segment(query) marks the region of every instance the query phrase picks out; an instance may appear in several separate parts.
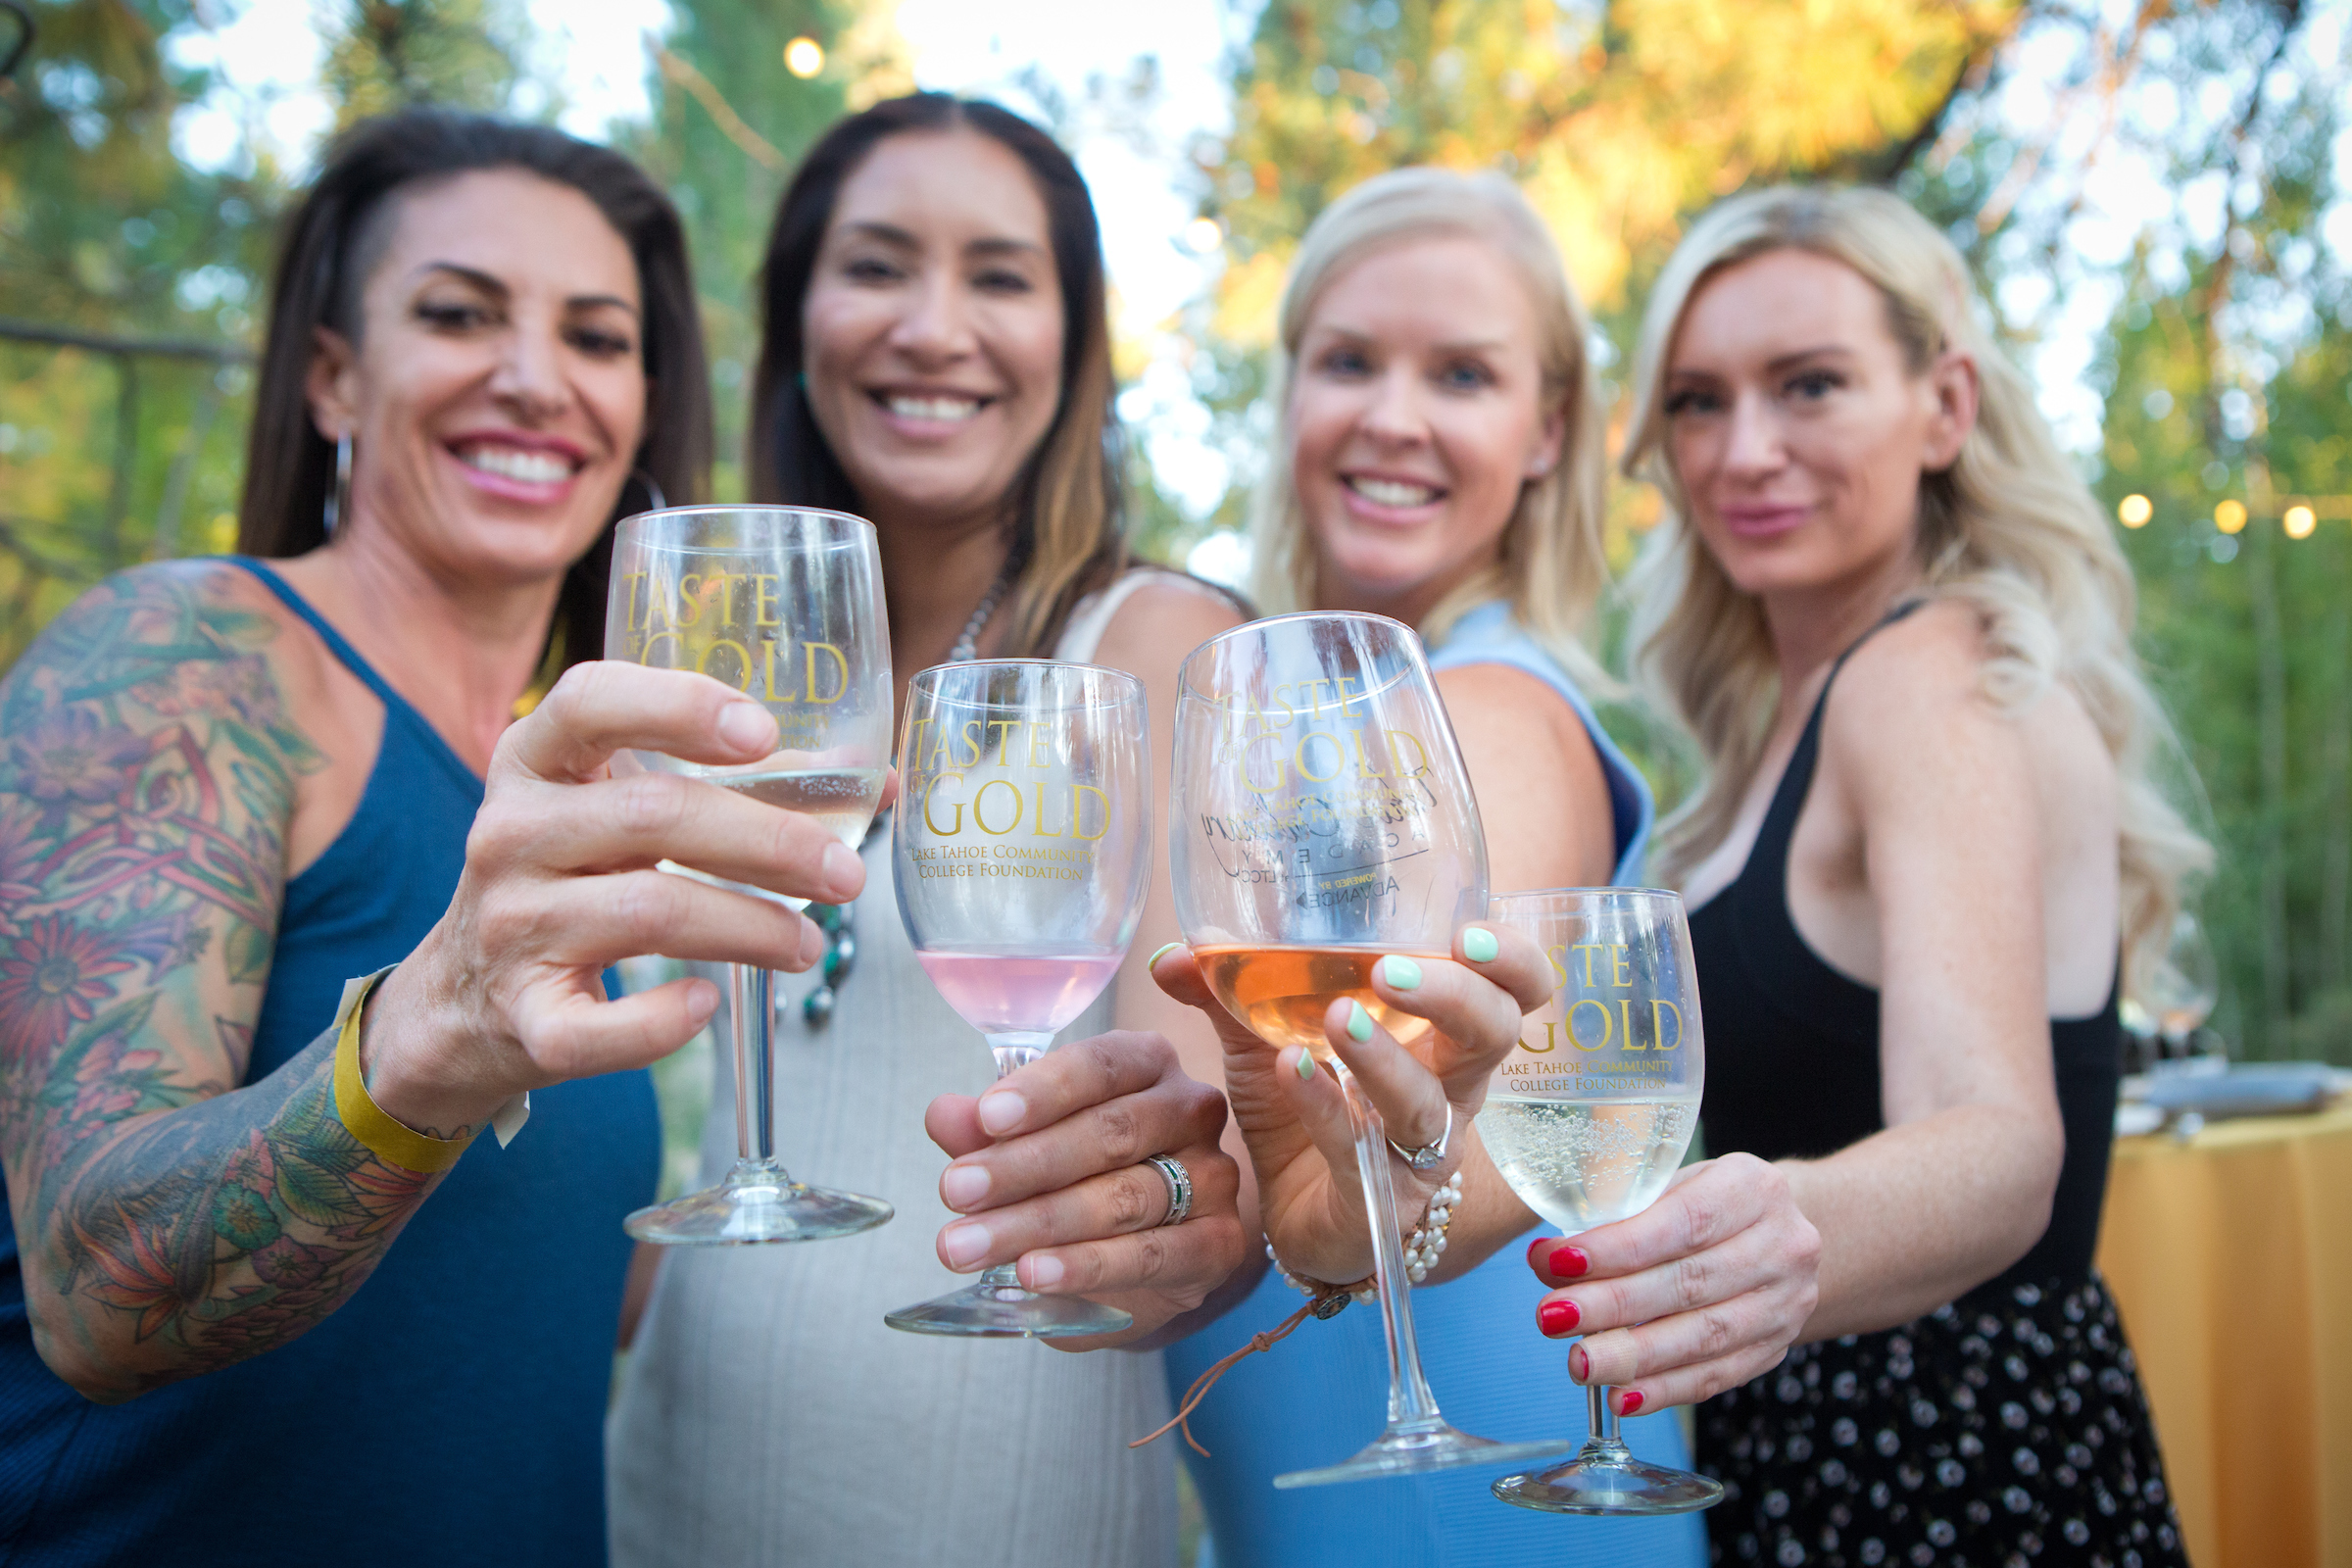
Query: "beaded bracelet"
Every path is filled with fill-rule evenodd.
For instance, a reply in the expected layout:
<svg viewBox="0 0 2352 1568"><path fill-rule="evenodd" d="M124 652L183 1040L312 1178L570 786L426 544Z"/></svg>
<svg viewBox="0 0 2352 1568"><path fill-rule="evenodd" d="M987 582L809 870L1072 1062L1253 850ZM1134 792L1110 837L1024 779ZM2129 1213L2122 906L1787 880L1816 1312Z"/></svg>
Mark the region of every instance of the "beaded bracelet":
<svg viewBox="0 0 2352 1568"><path fill-rule="evenodd" d="M1414 1285L1423 1282L1446 1247L1446 1232L1462 1197L1461 1175L1458 1170L1433 1194L1421 1223L1416 1226L1405 1243L1404 1257L1409 1278ZM1266 1254L1288 1285L1310 1297L1326 1294L1333 1288L1295 1275L1277 1257L1270 1241L1266 1246ZM1349 1298L1368 1302L1374 1298L1376 1285L1369 1278L1335 1298L1341 1304L1330 1309L1334 1315Z"/></svg>

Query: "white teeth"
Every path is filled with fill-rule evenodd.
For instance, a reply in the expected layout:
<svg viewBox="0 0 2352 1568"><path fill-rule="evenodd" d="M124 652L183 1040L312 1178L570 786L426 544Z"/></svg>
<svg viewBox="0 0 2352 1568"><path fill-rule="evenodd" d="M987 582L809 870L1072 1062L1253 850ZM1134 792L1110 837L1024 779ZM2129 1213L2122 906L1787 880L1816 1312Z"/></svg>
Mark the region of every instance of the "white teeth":
<svg viewBox="0 0 2352 1568"><path fill-rule="evenodd" d="M927 398L892 396L887 399L887 406L892 413L902 417L940 422L958 422L976 415L981 406L979 400L954 397L937 397Z"/></svg>
<svg viewBox="0 0 2352 1568"><path fill-rule="evenodd" d="M553 454L501 447L475 446L463 453L460 461L476 469L527 483L558 483L571 476L571 465Z"/></svg>
<svg viewBox="0 0 2352 1568"><path fill-rule="evenodd" d="M1346 480L1355 492L1378 505L1402 508L1426 505L1436 500L1441 492L1432 487L1355 475Z"/></svg>

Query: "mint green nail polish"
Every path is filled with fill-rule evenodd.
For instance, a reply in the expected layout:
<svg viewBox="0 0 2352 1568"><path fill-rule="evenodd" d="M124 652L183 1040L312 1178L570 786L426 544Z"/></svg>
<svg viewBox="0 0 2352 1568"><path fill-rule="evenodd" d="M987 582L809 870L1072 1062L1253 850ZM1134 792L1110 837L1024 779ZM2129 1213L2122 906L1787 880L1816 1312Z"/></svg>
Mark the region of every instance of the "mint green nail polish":
<svg viewBox="0 0 2352 1568"><path fill-rule="evenodd" d="M1411 958L1401 956L1390 956L1383 958L1383 976L1392 988L1401 991L1415 990L1422 984L1423 976L1420 966Z"/></svg>
<svg viewBox="0 0 2352 1568"><path fill-rule="evenodd" d="M1465 956L1473 962L1487 962L1495 958L1499 951L1498 941L1493 933L1483 928L1472 926L1463 931L1462 944Z"/></svg>
<svg viewBox="0 0 2352 1568"><path fill-rule="evenodd" d="M1147 970L1153 968L1162 956L1186 945L1181 941L1172 941L1163 945L1152 953L1147 961Z"/></svg>
<svg viewBox="0 0 2352 1568"><path fill-rule="evenodd" d="M1360 1004L1350 1001L1350 1014L1347 1027L1348 1036L1359 1043L1368 1042L1373 1035L1373 1020Z"/></svg>
<svg viewBox="0 0 2352 1568"><path fill-rule="evenodd" d="M1302 1081L1310 1081L1314 1077L1316 1069L1314 1058L1311 1054L1302 1049L1297 1063L1297 1071Z"/></svg>

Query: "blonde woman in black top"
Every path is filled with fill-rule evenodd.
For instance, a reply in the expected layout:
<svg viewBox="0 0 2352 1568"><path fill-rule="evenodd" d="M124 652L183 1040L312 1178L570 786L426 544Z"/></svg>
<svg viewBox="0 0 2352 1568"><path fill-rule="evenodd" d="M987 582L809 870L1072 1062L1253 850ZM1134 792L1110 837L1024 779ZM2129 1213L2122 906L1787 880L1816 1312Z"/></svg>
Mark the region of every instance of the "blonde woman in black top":
<svg viewBox="0 0 2352 1568"><path fill-rule="evenodd" d="M2117 1084L2116 1002L2206 851L2148 782L2144 759L2166 730L2130 647L2133 584L2100 512L2052 440L2027 385L1979 329L1961 258L1926 220L1885 191L1783 188L1735 198L1697 223L1662 274L1643 326L1627 464L1664 488L1670 510L1645 561L1638 640L1652 686L1694 733L1710 769L1702 789L1665 828L1658 869L1690 899L1708 1029L1707 1150L1768 1159L1820 1236L1819 1299L1787 1362L1700 1407L1699 1458L1728 1490L1708 1521L1718 1560L1831 1564L2183 1561L2143 1401L2112 1304L2090 1266ZM1642 1217L1532 1254L1590 1328L1642 1323L1675 1304L1684 1266L1626 1269L1685 1250ZM1687 1324L1670 1318L1587 1338L1579 1375L1641 1395L1644 1368Z"/></svg>

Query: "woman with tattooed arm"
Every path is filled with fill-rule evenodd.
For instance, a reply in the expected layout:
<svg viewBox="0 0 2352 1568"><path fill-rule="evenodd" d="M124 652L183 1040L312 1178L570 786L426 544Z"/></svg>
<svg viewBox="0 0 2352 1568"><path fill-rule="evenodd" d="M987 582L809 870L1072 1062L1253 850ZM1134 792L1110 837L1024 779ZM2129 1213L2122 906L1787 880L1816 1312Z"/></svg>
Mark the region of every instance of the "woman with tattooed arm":
<svg viewBox="0 0 2352 1568"><path fill-rule="evenodd" d="M0 1151L10 1206L0 1233L0 1562L584 1564L605 1560L602 1428L629 1253L619 1218L653 1195L660 1136L646 1065L693 1036L718 1002L701 978L608 1001L601 973L633 953L805 970L823 950L814 925L771 903L658 872L659 858L831 905L862 891L860 861L812 821L679 776L610 777L606 760L628 747L719 764L768 756L775 729L761 708L704 676L589 662L567 671L524 718L519 694L599 651L612 522L655 501L700 498L710 445L703 352L677 216L633 165L551 130L420 111L356 128L292 218L258 389L240 560L155 564L117 576L64 613L0 684ZM1199 1096L1180 1076L1151 1075L1099 1107L1151 1123ZM458 1157L486 1123L511 1137L525 1103L531 1124L508 1146ZM1058 1122L1024 1135L1046 1147L1073 1136ZM396 964L370 993L345 984Z"/></svg>
<svg viewBox="0 0 2352 1568"><path fill-rule="evenodd" d="M617 1218L653 1192L660 1131L643 1065L691 1036L717 1001L707 982L605 1002L599 971L646 949L800 967L818 948L800 916L651 870L662 853L798 895L855 888L859 871L812 823L712 791L605 778L604 760L622 744L726 760L765 755L770 721L715 681L594 664L562 681L528 719L513 712L549 650L598 651L611 523L657 484L679 499L701 491L710 444L703 354L678 219L627 161L546 129L421 112L363 125L334 150L288 230L259 384L242 530L253 559L154 564L112 578L60 616L0 684L0 1133L11 1227L0 1239L0 1558L12 1563L417 1561L564 1562L602 1560L600 1421L629 1249ZM344 981L399 962L366 1004L354 1081L335 1077ZM511 1147L455 1156L504 1102L533 1091L533 1123Z"/></svg>

